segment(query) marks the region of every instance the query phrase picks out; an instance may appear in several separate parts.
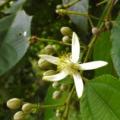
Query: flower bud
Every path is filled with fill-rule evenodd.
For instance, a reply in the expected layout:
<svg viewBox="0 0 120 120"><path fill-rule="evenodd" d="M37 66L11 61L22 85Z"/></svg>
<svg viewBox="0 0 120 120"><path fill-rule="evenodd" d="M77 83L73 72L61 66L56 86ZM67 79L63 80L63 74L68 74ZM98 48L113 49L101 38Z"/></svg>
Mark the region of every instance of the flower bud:
<svg viewBox="0 0 120 120"><path fill-rule="evenodd" d="M67 88L68 88L66 84L63 84L60 86L60 90L63 91L67 90Z"/></svg>
<svg viewBox="0 0 120 120"><path fill-rule="evenodd" d="M65 36L71 36L72 35L72 31L71 28L67 27L62 27L60 30L61 33Z"/></svg>
<svg viewBox="0 0 120 120"><path fill-rule="evenodd" d="M32 112L33 106L34 108L33 104L29 103L25 103L22 107L22 111L25 113L29 113Z"/></svg>
<svg viewBox="0 0 120 120"><path fill-rule="evenodd" d="M62 114L60 110L58 108L56 111L56 117L61 117Z"/></svg>
<svg viewBox="0 0 120 120"><path fill-rule="evenodd" d="M54 65L48 62L43 59L39 59L38 63L39 67L43 70L47 70L53 68Z"/></svg>
<svg viewBox="0 0 120 120"><path fill-rule="evenodd" d="M24 120L25 116L26 115L22 112L24 111L19 111L15 113L13 117L14 119L15 120Z"/></svg>
<svg viewBox="0 0 120 120"><path fill-rule="evenodd" d="M60 91L57 91L53 92L52 98L55 99L57 99L61 97L61 92Z"/></svg>
<svg viewBox="0 0 120 120"><path fill-rule="evenodd" d="M66 14L66 10L62 9L59 8L58 10L57 8L55 12L60 15L62 15L62 16Z"/></svg>
<svg viewBox="0 0 120 120"><path fill-rule="evenodd" d="M12 2L11 0L9 4L11 5L14 4L13 0Z"/></svg>
<svg viewBox="0 0 120 120"><path fill-rule="evenodd" d="M92 33L93 35L97 35L100 31L97 27L93 27L92 29Z"/></svg>
<svg viewBox="0 0 120 120"><path fill-rule="evenodd" d="M69 43L70 41L70 40L69 36L63 36L62 41L65 43Z"/></svg>
<svg viewBox="0 0 120 120"><path fill-rule="evenodd" d="M51 55L55 53L55 50L53 46L51 45L47 45L44 49L44 53L47 54Z"/></svg>
<svg viewBox="0 0 120 120"><path fill-rule="evenodd" d="M18 109L22 104L22 100L18 98L13 98L7 101L7 107L11 109Z"/></svg>
<svg viewBox="0 0 120 120"><path fill-rule="evenodd" d="M56 74L56 71L52 70L49 70L45 72L44 71L43 76L47 76Z"/></svg>
<svg viewBox="0 0 120 120"><path fill-rule="evenodd" d="M58 88L60 84L57 82L53 82L52 87L54 88Z"/></svg>
<svg viewBox="0 0 120 120"><path fill-rule="evenodd" d="M56 7L56 9L62 9L63 6L60 4L59 3Z"/></svg>

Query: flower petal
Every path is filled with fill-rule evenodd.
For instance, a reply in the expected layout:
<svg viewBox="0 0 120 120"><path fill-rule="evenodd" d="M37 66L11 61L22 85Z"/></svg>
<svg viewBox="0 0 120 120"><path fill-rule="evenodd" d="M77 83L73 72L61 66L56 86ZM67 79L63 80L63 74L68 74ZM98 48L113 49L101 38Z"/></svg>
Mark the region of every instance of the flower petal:
<svg viewBox="0 0 120 120"><path fill-rule="evenodd" d="M78 98L80 98L82 95L84 87L82 79L79 73L75 73L77 74L73 74L74 81L75 85Z"/></svg>
<svg viewBox="0 0 120 120"><path fill-rule="evenodd" d="M94 61L92 62L91 62L80 64L80 70L91 70L102 67L108 64L107 62L103 61Z"/></svg>
<svg viewBox="0 0 120 120"><path fill-rule="evenodd" d="M57 64L59 60L59 59L60 58L49 55L40 55L38 56L45 60L53 64L56 64L57 66Z"/></svg>
<svg viewBox="0 0 120 120"><path fill-rule="evenodd" d="M47 76L43 76L43 80L54 81L58 81L64 78L68 75L68 73L64 71L61 71L60 73L53 75Z"/></svg>
<svg viewBox="0 0 120 120"><path fill-rule="evenodd" d="M72 40L72 62L76 63L77 61L78 63L80 52L80 45L78 37L76 33L74 32L73 31Z"/></svg>

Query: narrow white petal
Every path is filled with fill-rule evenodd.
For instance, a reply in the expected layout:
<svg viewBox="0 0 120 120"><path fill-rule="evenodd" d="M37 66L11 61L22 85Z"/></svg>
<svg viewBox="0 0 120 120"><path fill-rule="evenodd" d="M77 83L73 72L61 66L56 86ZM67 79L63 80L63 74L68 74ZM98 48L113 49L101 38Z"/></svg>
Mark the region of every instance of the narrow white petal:
<svg viewBox="0 0 120 120"><path fill-rule="evenodd" d="M80 64L80 69L83 70L91 70L99 68L104 66L108 64L107 62L103 61L94 61L92 62L91 62Z"/></svg>
<svg viewBox="0 0 120 120"><path fill-rule="evenodd" d="M57 66L57 64L59 60L59 59L60 58L49 55L40 55L38 56L45 60L53 64L56 64Z"/></svg>
<svg viewBox="0 0 120 120"><path fill-rule="evenodd" d="M74 32L73 31L72 40L72 62L76 63L77 61L78 63L80 52L80 45L78 37L76 33Z"/></svg>
<svg viewBox="0 0 120 120"><path fill-rule="evenodd" d="M79 73L75 73L77 74L73 74L74 81L75 85L78 98L80 98L82 95L84 87L82 79Z"/></svg>
<svg viewBox="0 0 120 120"><path fill-rule="evenodd" d="M68 75L68 73L64 71L61 71L60 73L53 75L47 76L43 76L43 80L54 81L58 81L64 78Z"/></svg>

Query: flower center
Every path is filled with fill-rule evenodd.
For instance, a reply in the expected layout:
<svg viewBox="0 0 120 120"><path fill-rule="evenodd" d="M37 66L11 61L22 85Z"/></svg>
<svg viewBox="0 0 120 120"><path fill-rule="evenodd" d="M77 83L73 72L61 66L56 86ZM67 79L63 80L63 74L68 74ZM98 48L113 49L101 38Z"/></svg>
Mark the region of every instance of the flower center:
<svg viewBox="0 0 120 120"><path fill-rule="evenodd" d="M59 61L58 62L58 67L57 67L59 71L64 70L70 74L72 74L78 71L79 69L79 67L77 63L73 63L70 58L70 55L64 55L62 56L61 56Z"/></svg>

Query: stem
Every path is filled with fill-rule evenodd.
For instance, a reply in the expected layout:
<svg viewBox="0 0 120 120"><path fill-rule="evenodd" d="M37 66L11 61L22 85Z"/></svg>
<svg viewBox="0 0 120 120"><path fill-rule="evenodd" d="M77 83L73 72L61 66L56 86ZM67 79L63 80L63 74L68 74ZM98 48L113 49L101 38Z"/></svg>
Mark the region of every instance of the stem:
<svg viewBox="0 0 120 120"><path fill-rule="evenodd" d="M90 15L87 13L82 13L75 11L62 9L60 9L56 11L58 12L56 13L65 14L70 14L82 16L86 17L90 17L94 19L98 20L100 19L92 15Z"/></svg>
<svg viewBox="0 0 120 120"><path fill-rule="evenodd" d="M50 42L62 45L67 46L71 46L71 44L69 43L64 43L61 41L51 39L41 38L36 37L34 38L38 41L45 42L47 43ZM79 46L83 49L85 49L85 46ZM31 37L30 40L31 41L33 39L35 39Z"/></svg>
<svg viewBox="0 0 120 120"><path fill-rule="evenodd" d="M101 24L103 20L107 19L109 15L110 14L113 7L114 3L115 0L109 0L102 15L98 23L98 26L100 26L100 24Z"/></svg>
<svg viewBox="0 0 120 120"><path fill-rule="evenodd" d="M69 46L70 46L72 45L68 43L64 43L60 41L49 39L41 38L37 39L43 42L49 42L47 41L52 42L58 44Z"/></svg>
<svg viewBox="0 0 120 120"><path fill-rule="evenodd" d="M107 0L103 0L102 2L97 3L96 7L97 6L99 6L104 4L108 1Z"/></svg>
<svg viewBox="0 0 120 120"><path fill-rule="evenodd" d="M54 40L52 39L48 39L35 37L36 40L39 41L46 42L46 43L50 42L58 44L67 46L71 46L72 45L68 43L64 43L61 41ZM29 39L32 40L32 38Z"/></svg>
<svg viewBox="0 0 120 120"><path fill-rule="evenodd" d="M69 105L71 101L71 98L74 92L75 88L75 86L73 86L69 95L66 101L66 105L65 103L66 107L62 118L62 120L67 120L68 115L69 111Z"/></svg>
<svg viewBox="0 0 120 120"><path fill-rule="evenodd" d="M91 27L92 27L93 29L94 25L90 17L88 17L88 21L89 21Z"/></svg>
<svg viewBox="0 0 120 120"><path fill-rule="evenodd" d="M37 107L39 109L52 108L54 108L64 106L64 104L60 104L52 105L47 105L35 104L35 109Z"/></svg>

